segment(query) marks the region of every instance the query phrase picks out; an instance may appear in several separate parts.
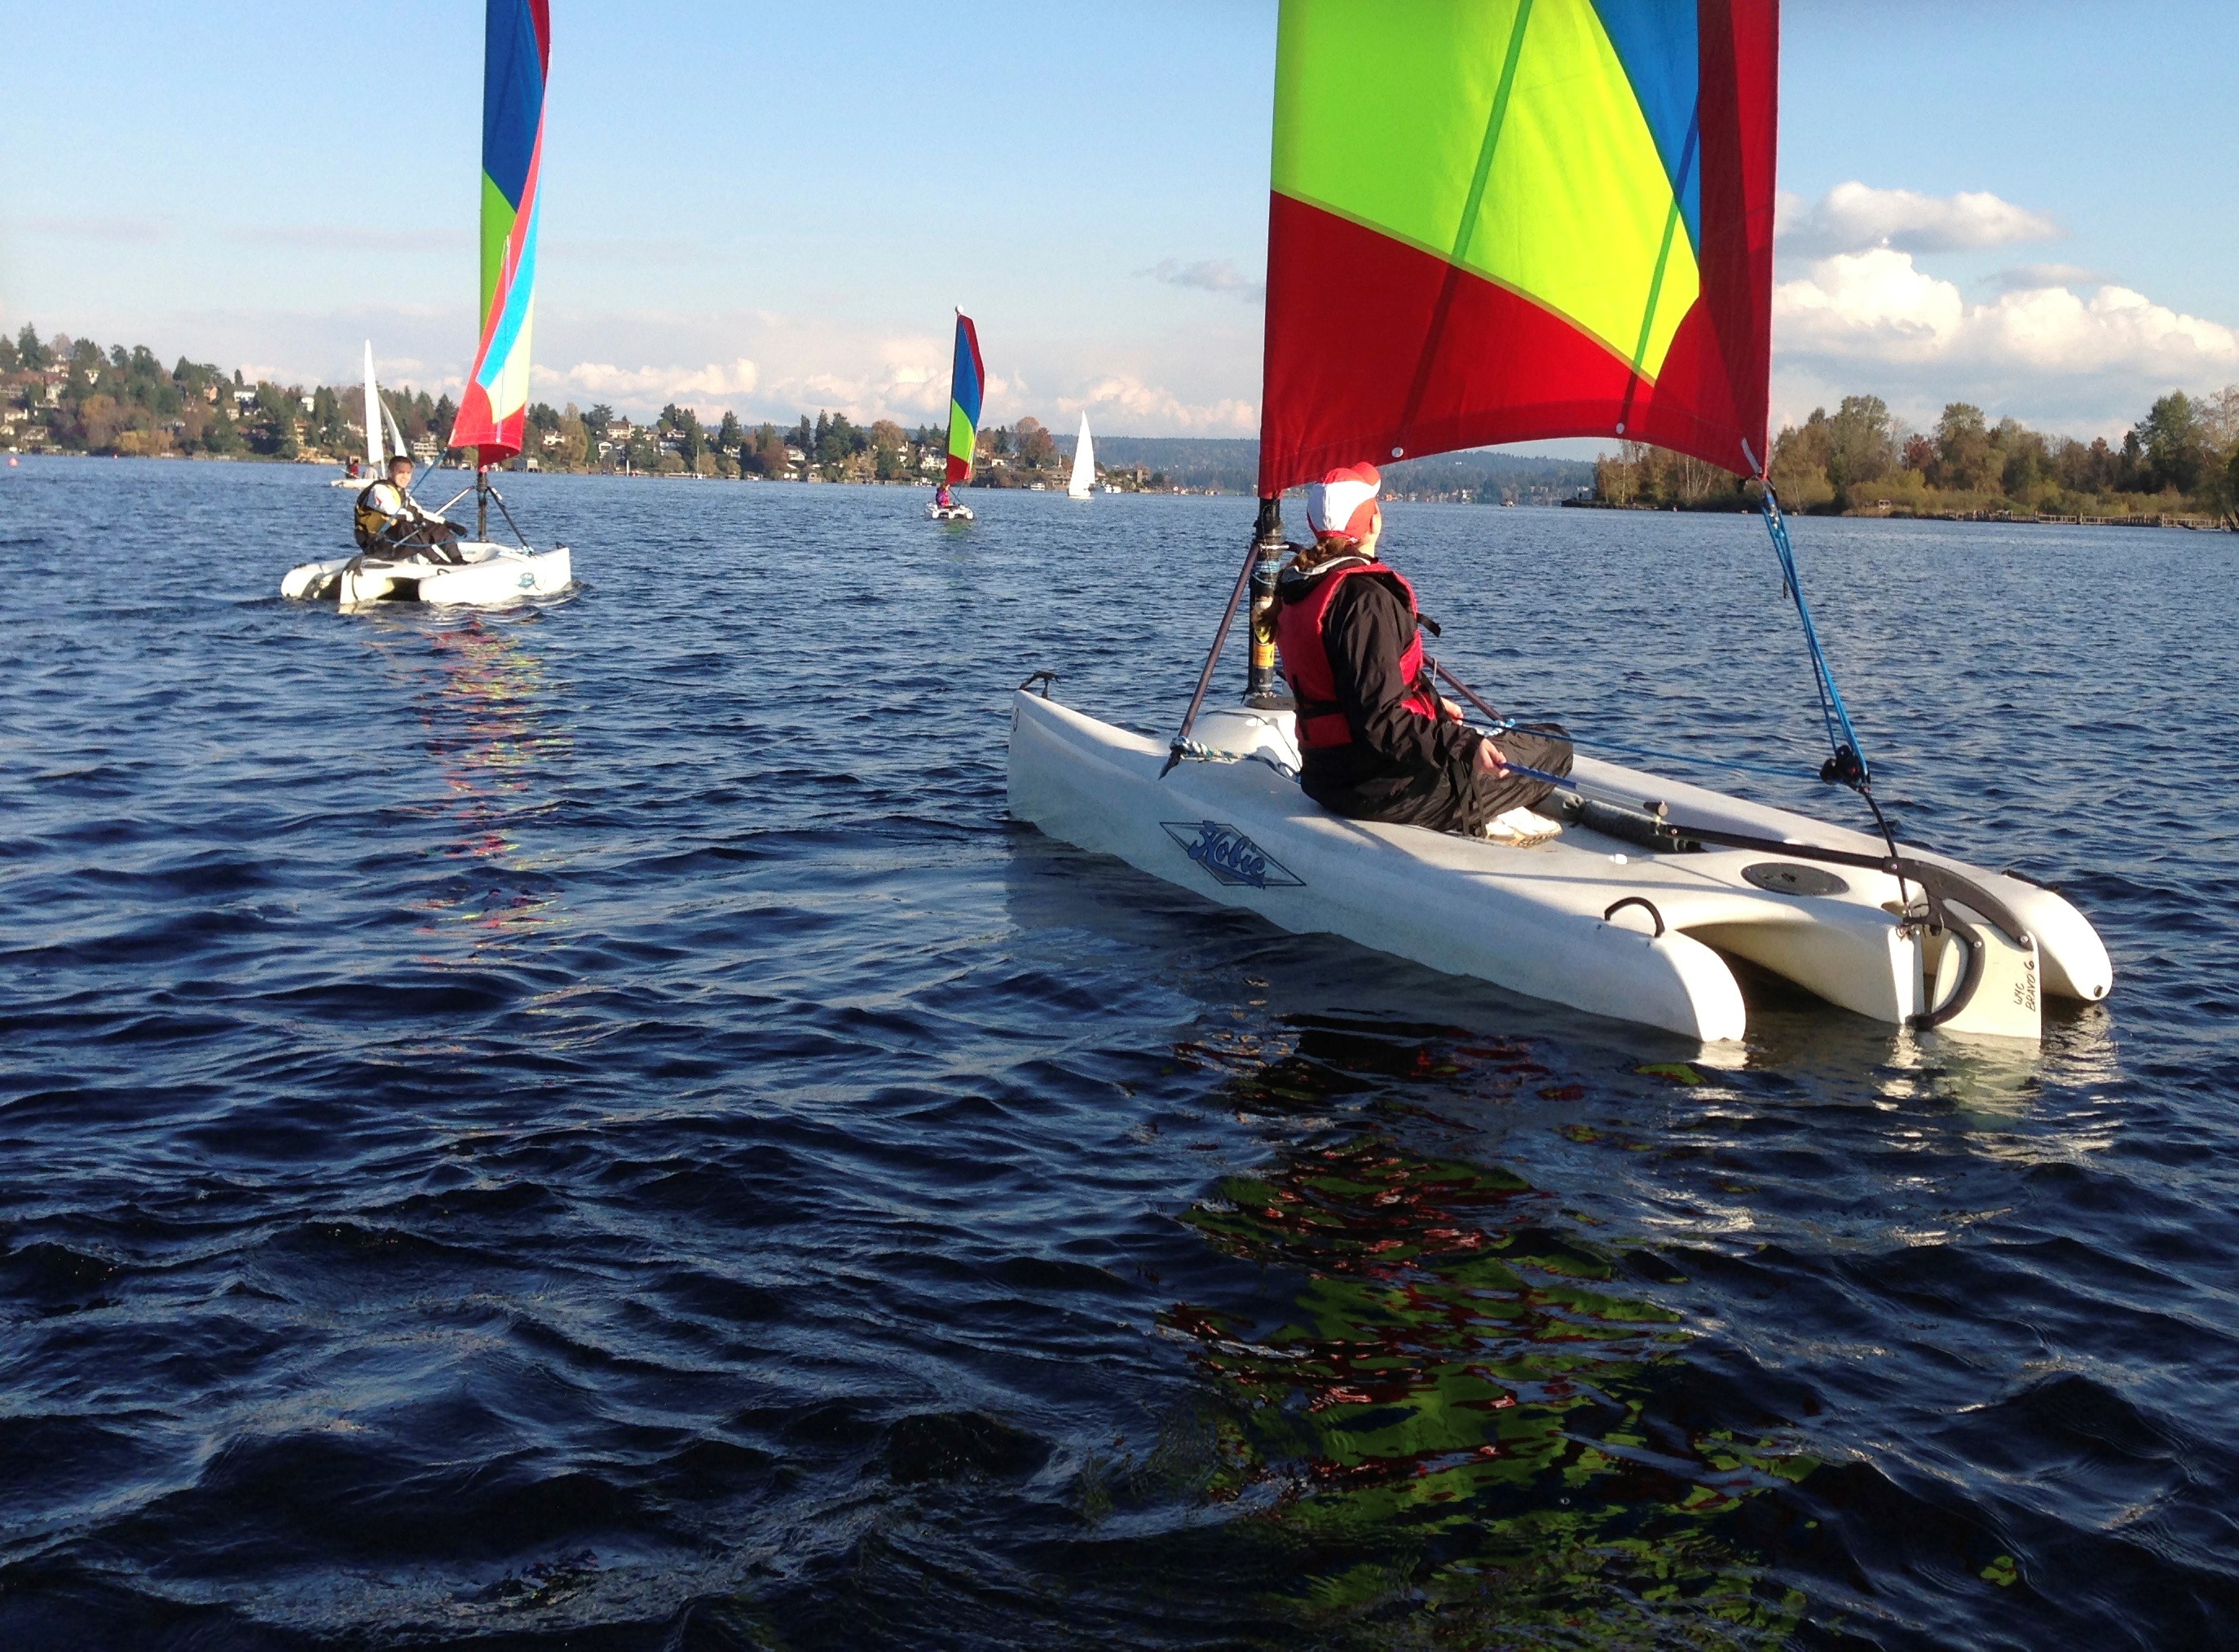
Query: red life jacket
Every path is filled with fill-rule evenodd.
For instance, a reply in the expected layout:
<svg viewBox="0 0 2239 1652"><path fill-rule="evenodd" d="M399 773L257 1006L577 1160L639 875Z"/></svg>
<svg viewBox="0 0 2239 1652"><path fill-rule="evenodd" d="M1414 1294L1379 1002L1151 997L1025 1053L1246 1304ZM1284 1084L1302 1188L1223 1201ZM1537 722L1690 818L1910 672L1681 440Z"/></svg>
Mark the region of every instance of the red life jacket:
<svg viewBox="0 0 2239 1652"><path fill-rule="evenodd" d="M1285 602L1277 617L1277 643L1284 673L1296 699L1297 733L1301 748L1329 748L1350 744L1354 737L1339 698L1322 624L1332 600L1346 579L1363 574L1379 574L1396 583L1405 601L1411 623L1418 615L1414 594L1405 577L1382 563L1351 558L1311 577L1309 595ZM1405 710L1434 721L1441 716L1438 696L1428 687L1419 629L1412 629L1398 665L1401 676L1412 687L1402 703Z"/></svg>

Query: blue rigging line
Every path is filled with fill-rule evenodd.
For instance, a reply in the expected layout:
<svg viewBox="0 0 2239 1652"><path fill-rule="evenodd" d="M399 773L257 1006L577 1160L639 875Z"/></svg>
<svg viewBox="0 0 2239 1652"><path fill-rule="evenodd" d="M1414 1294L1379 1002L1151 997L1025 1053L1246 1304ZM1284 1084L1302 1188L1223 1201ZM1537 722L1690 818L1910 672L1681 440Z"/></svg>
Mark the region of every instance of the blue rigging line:
<svg viewBox="0 0 2239 1652"><path fill-rule="evenodd" d="M1800 616L1814 670L1815 686L1833 757L1822 779L1840 780L1864 793L1870 783L1870 769L1826 659L1802 589L1784 515L1769 478L1763 478L1762 512L1783 570L1785 593L1791 596Z"/></svg>

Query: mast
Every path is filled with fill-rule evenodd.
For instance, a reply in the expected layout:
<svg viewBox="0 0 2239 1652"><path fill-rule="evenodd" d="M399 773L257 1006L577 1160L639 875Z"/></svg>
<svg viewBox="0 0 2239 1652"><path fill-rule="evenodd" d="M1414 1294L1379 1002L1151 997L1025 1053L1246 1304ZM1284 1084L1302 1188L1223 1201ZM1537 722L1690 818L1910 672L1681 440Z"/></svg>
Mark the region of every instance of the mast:
<svg viewBox="0 0 2239 1652"><path fill-rule="evenodd" d="M1245 704L1255 709L1279 709L1291 706L1291 698L1282 692L1277 670L1276 647L1266 618L1274 606L1276 581L1286 545L1279 495L1261 499L1254 531Z"/></svg>

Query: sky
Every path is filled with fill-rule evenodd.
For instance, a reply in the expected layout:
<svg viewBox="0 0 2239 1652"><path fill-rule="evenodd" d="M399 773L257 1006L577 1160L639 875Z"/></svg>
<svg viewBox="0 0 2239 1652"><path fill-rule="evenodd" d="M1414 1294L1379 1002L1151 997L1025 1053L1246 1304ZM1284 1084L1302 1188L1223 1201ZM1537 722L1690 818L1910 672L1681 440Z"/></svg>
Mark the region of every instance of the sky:
<svg viewBox="0 0 2239 1652"><path fill-rule="evenodd" d="M976 317L990 373L987 421L1071 424L1083 408L1105 434L1247 435L1256 432L1275 6L1272 0L820 7L555 0L534 394L644 414L672 401L756 421L826 409L918 423L945 414L953 307ZM2120 435L2161 393L2239 382L2239 138L2227 76L2239 52L2239 5L1791 0L1784 11L1773 414L1778 425L1850 393L1876 393L1917 426L1956 398L2076 435ZM482 7L467 0L302 5L275 0L74 0L10 8L10 90L0 125L0 325L132 343L289 381L349 382L370 338L385 381L457 391L474 348Z"/></svg>

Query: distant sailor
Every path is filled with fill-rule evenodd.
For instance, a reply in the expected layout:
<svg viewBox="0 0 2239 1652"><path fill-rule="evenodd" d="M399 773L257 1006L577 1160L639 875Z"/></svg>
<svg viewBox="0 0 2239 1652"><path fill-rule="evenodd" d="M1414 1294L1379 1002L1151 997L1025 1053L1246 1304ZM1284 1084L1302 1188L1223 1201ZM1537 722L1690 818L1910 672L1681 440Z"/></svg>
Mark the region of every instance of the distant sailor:
<svg viewBox="0 0 2239 1652"><path fill-rule="evenodd" d="M366 488L358 495L355 514L355 538L362 552L389 557L421 556L435 561L456 562L463 560L457 550L458 529L444 519L428 514L409 493L415 462L409 454L399 454L389 459L387 477Z"/></svg>
<svg viewBox="0 0 2239 1652"><path fill-rule="evenodd" d="M950 484L945 480L938 485L934 504L937 509L945 511L954 508L954 496Z"/></svg>
<svg viewBox="0 0 2239 1652"><path fill-rule="evenodd" d="M1560 827L1531 811L1553 790L1548 783L1512 773L1511 763L1567 776L1573 748L1560 726L1545 723L1505 732L1498 743L1465 726L1458 707L1438 694L1424 657L1413 587L1378 557L1382 526L1379 474L1369 465L1332 470L1307 492L1307 514L1316 541L1299 547L1278 581L1272 628L1296 702L1304 791L1319 803L1347 818L1408 824L1520 844L1554 834Z"/></svg>

